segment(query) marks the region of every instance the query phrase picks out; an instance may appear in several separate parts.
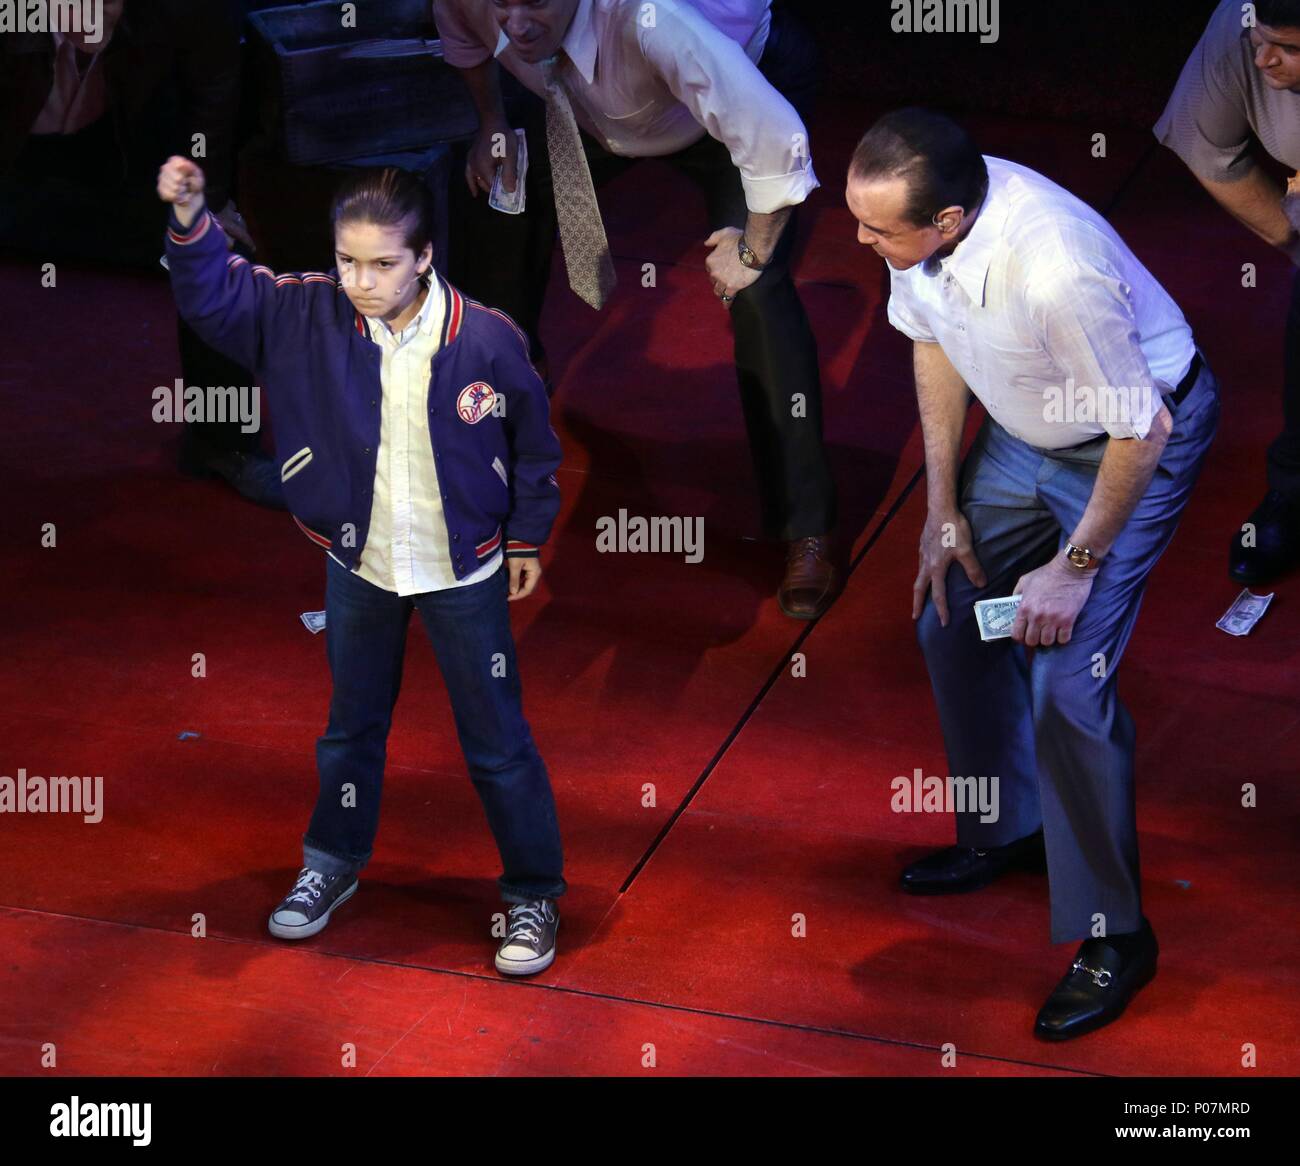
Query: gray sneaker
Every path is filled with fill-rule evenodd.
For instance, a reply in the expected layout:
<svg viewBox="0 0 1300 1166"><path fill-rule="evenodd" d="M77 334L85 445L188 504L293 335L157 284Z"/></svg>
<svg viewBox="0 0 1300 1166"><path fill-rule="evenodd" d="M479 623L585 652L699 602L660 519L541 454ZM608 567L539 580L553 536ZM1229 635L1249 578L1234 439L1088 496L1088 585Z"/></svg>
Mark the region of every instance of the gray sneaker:
<svg viewBox="0 0 1300 1166"><path fill-rule="evenodd" d="M498 971L512 975L527 975L539 972L550 966L555 956L559 914L554 902L547 898L511 905L509 912L508 930L495 957L495 965Z"/></svg>
<svg viewBox="0 0 1300 1166"><path fill-rule="evenodd" d="M303 867L292 890L271 914L268 925L270 933L283 939L302 939L315 935L327 925L333 910L353 895L358 887L358 877L354 874L329 875Z"/></svg>

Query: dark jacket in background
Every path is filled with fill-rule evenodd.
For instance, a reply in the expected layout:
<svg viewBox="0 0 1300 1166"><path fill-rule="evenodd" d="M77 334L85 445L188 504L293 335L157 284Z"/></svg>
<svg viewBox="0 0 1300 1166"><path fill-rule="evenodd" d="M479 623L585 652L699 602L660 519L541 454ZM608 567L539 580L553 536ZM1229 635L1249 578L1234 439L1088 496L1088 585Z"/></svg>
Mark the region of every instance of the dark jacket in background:
<svg viewBox="0 0 1300 1166"><path fill-rule="evenodd" d="M206 198L211 208L220 211L229 197L233 171L234 133L239 97L239 32L243 9L238 0L125 0L123 12L103 55L110 110L125 169L136 151L156 149L156 143L140 142L134 130L146 105L174 93L180 98L179 123L185 138L175 146L188 155L192 133L206 134L206 157L194 159L203 167L207 180ZM9 170L19 158L53 85L55 47L52 35L42 33L12 33L0 38L0 173Z"/></svg>

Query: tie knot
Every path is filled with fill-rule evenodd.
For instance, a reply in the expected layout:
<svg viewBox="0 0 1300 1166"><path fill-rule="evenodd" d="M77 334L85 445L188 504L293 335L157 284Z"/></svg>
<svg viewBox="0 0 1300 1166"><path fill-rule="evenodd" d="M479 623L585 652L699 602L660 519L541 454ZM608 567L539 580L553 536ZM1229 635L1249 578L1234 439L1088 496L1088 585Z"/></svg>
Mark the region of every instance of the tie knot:
<svg viewBox="0 0 1300 1166"><path fill-rule="evenodd" d="M558 53L541 61L541 68L545 85L549 88L556 84L556 76L558 72L560 63L560 55Z"/></svg>

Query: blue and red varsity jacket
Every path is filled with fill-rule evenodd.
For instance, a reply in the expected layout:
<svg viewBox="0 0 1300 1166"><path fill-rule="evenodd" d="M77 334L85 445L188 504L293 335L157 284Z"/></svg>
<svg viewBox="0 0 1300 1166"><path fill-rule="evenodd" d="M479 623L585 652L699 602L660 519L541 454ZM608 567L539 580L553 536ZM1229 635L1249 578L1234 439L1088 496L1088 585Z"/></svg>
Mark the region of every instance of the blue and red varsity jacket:
<svg viewBox="0 0 1300 1166"><path fill-rule="evenodd" d="M334 273L277 274L230 252L220 224L206 209L186 230L172 214L165 242L172 286L180 314L206 343L248 369L269 399L286 503L304 534L355 570L367 537L380 435L382 354ZM530 363L528 340L505 314L466 298L435 272L448 303L439 349L432 360L428 396L429 429L456 579L472 574L504 544L508 556L535 556L550 532L561 503L555 473L561 458L560 444L549 422L549 406L544 386Z"/></svg>

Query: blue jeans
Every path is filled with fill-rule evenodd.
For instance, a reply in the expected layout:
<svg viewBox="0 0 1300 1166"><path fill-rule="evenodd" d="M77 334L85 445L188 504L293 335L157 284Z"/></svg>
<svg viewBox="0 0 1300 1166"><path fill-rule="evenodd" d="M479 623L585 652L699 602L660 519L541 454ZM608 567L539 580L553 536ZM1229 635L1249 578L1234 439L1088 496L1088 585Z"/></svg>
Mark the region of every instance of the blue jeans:
<svg viewBox="0 0 1300 1166"><path fill-rule="evenodd" d="M316 746L321 791L303 843L303 864L326 873L358 873L371 856L378 824L387 739L400 686L407 631L412 608L420 614L449 693L462 751L498 847L504 871L498 882L504 899L514 902L559 897L566 889L555 806L548 776L523 715L520 683L507 605L508 573L505 567L481 583L403 597L372 585L327 556L326 623L327 651L333 683L328 729Z"/></svg>
<svg viewBox="0 0 1300 1166"><path fill-rule="evenodd" d="M987 419L962 469L960 508L971 525L975 551L989 581L983 589L972 585L960 563L951 564L946 581L951 620L944 629L929 598L918 626L953 776L999 775L999 812L996 822L981 822L978 810L957 813L958 844L979 849L1002 846L1042 828L1046 845L1054 943L1090 937L1095 915L1104 915L1107 935L1135 931L1142 923L1134 785L1135 723L1117 694L1118 667L1136 622L1148 575L1172 538L1217 427L1220 405L1217 381L1207 366L1173 414L1173 430L1148 488L1103 563L1067 644L1036 648L1031 661L1024 647L1009 639L981 642L972 607L977 600L1009 595L1021 575L1042 565L1063 547L1087 506L1108 441L1105 436L1073 448L1051 451L1034 448Z"/></svg>

